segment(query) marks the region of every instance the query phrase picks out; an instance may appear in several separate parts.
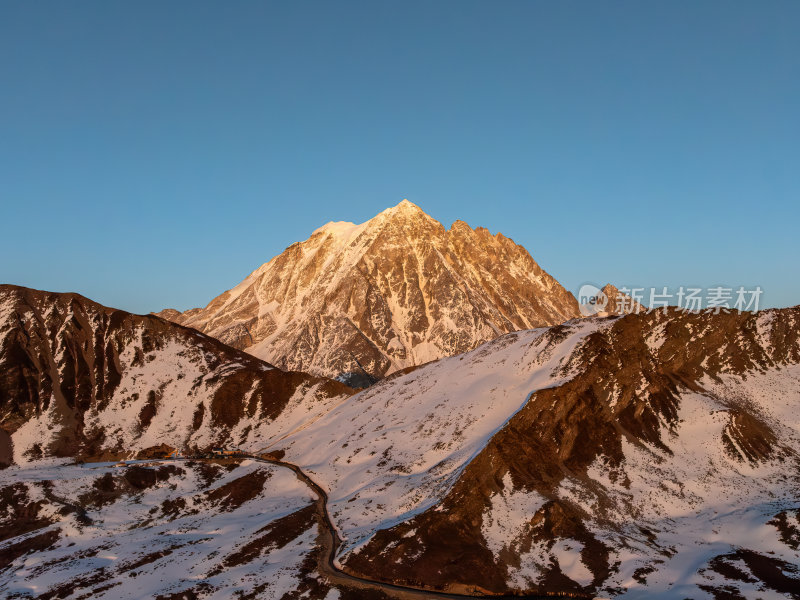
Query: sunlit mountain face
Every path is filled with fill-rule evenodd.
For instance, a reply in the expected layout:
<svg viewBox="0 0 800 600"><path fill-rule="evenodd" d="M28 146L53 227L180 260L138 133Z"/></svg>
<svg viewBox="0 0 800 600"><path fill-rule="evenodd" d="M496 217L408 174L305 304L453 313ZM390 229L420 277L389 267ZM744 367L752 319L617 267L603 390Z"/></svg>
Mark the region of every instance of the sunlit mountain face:
<svg viewBox="0 0 800 600"><path fill-rule="evenodd" d="M492 235L484 228L473 229L460 220L447 229L407 199L363 224L329 223L315 231L308 240L291 245L280 255L261 266L236 287L212 300L206 307L180 313L169 309L159 315L197 329L280 367L330 377L346 378L365 373L375 377L469 350L504 333L560 323L580 315L576 299L538 265L524 248L500 234Z"/></svg>

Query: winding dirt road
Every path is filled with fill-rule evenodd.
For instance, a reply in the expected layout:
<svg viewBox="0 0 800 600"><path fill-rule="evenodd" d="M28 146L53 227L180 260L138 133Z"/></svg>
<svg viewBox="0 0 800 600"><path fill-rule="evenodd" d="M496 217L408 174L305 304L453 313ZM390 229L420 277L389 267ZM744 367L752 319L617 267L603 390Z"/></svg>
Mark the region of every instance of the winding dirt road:
<svg viewBox="0 0 800 600"><path fill-rule="evenodd" d="M258 456L250 455L246 457L253 460L286 468L292 470L298 479L311 489L317 498L315 505L317 514L321 525L318 540L323 549L318 562L318 570L333 585L341 585L349 588L381 592L391 597L401 600L427 598L439 598L456 600L479 599L496 600L504 598L518 600L522 598L530 600L551 600L555 598L575 598L592 599L592 596L558 592L544 595L494 595L476 594L472 595L428 590L382 582L346 573L336 566L334 561L342 542L328 512L328 493L297 465L264 455Z"/></svg>

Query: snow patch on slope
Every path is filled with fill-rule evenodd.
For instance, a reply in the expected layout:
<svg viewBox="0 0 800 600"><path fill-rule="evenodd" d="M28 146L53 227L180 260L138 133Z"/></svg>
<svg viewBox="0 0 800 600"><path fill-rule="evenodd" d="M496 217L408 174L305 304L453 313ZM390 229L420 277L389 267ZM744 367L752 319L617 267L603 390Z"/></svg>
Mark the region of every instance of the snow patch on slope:
<svg viewBox="0 0 800 600"><path fill-rule="evenodd" d="M55 396L51 396L46 409L39 414L33 416L27 421L12 435L13 457L14 462L20 464L28 460L27 455L37 445L43 450L53 433L60 428L61 423L56 406L57 402Z"/></svg>
<svg viewBox="0 0 800 600"><path fill-rule="evenodd" d="M495 555L499 554L503 549L508 547L525 533L533 515L549 500L534 491L514 490L513 483L510 473L506 473L503 480L504 488L502 492L492 495L490 508L483 514L482 531L488 547Z"/></svg>

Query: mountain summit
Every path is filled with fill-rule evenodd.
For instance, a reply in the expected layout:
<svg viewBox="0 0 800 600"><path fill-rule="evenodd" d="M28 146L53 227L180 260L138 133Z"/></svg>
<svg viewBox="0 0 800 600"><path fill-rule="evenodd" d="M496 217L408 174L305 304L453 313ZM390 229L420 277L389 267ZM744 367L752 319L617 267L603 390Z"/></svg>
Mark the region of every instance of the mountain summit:
<svg viewBox="0 0 800 600"><path fill-rule="evenodd" d="M249 275L242 283L212 300L207 306L180 313L170 309L158 313L163 317L196 329L283 368L336 377L362 373L377 376L468 350L508 332L551 325L579 316L577 300L535 262L525 249L504 236L457 221L448 229L406 199L364 223L330 222L316 230L307 241L294 244Z"/></svg>

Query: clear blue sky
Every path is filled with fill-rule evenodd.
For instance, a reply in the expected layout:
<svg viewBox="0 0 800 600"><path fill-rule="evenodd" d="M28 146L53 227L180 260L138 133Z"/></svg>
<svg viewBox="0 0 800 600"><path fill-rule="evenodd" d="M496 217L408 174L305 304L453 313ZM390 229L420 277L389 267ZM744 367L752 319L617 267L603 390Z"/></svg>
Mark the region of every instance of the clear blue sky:
<svg viewBox="0 0 800 600"><path fill-rule="evenodd" d="M0 2L0 282L81 293L106 304L137 312L203 305L289 245L329 220L362 221L406 197L447 225L458 218L514 238L573 293L586 281L621 285L762 285L767 306L800 304L798 225L800 221L800 2L767 2L465 2L90 2Z"/></svg>

